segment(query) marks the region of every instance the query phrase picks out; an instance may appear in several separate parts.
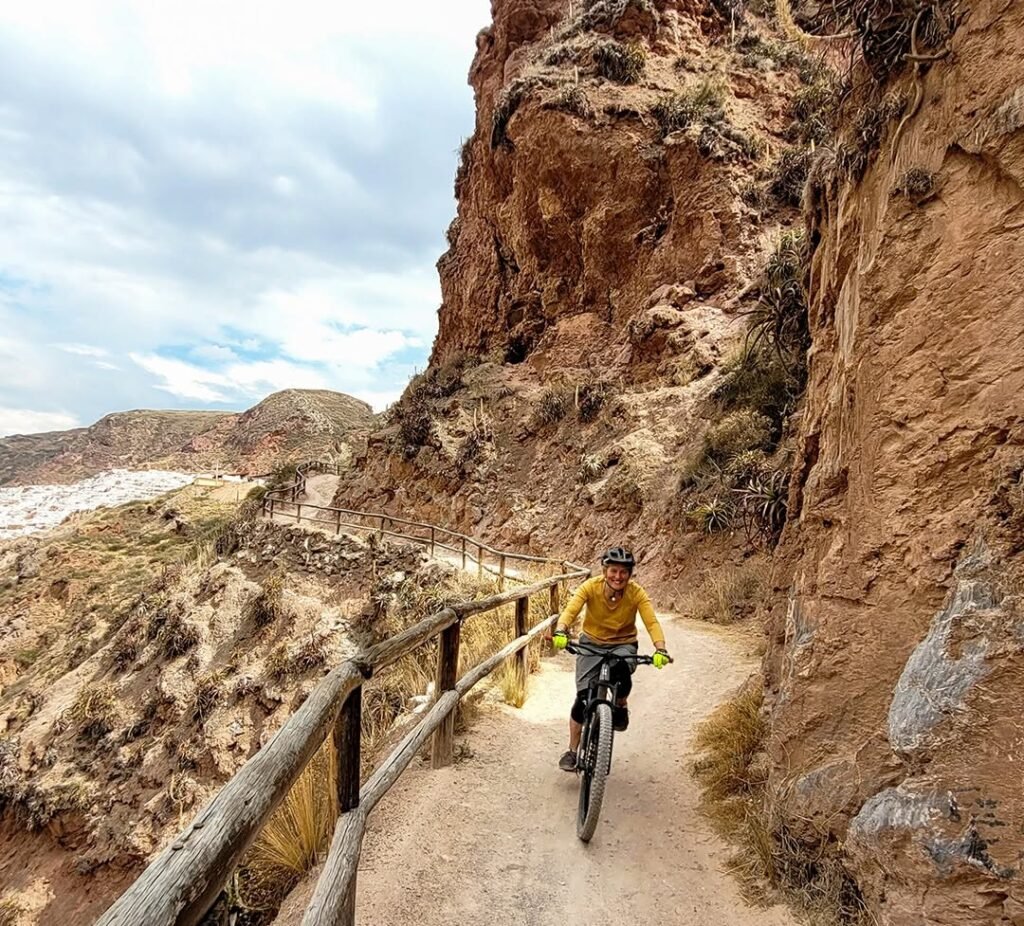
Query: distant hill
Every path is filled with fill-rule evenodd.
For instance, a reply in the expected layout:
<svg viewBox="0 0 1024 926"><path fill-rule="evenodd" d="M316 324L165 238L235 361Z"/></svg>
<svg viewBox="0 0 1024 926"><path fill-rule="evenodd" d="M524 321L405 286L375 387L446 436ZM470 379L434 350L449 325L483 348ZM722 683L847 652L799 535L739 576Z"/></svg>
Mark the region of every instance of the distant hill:
<svg viewBox="0 0 1024 926"><path fill-rule="evenodd" d="M246 412L172 411L139 410L109 414L91 426L64 431L0 438L0 484L68 483L113 468L142 469L160 468L192 472L216 470L254 474L267 473L286 463L323 456L347 457L373 425L374 415L369 405L346 394L325 390L292 390L274 393Z"/></svg>

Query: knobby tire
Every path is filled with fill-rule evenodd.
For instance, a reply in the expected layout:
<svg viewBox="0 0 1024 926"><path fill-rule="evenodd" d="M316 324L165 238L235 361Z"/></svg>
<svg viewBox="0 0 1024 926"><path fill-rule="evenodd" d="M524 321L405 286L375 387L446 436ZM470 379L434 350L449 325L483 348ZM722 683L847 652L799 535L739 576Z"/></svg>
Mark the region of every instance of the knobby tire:
<svg viewBox="0 0 1024 926"><path fill-rule="evenodd" d="M595 831L599 820L606 782L610 770L613 736L613 724L611 707L603 702L597 706L591 721L592 726L587 745L587 762L581 777L577 821L577 834L580 840L589 842Z"/></svg>

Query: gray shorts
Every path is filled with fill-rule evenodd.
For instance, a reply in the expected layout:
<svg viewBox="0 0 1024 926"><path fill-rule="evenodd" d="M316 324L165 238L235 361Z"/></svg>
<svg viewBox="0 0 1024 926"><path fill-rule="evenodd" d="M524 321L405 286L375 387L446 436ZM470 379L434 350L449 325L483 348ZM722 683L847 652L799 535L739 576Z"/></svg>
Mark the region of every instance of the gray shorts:
<svg viewBox="0 0 1024 926"><path fill-rule="evenodd" d="M599 674L602 657L597 655L581 655L576 655L576 692L586 691ZM580 634L580 642L618 655L627 656L637 655L638 647L637 642L621 644L604 644L593 640L585 634ZM637 664L630 662L619 665L628 668L630 675L634 672Z"/></svg>

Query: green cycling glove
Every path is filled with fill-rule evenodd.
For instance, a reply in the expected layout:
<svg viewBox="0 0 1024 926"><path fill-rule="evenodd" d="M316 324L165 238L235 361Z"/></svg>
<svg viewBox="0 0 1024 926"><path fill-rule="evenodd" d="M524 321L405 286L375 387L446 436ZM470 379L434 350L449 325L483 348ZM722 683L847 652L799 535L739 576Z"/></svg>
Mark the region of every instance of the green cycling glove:
<svg viewBox="0 0 1024 926"><path fill-rule="evenodd" d="M652 663L656 669L661 669L670 663L671 659L666 651L661 649L657 649L653 656Z"/></svg>
<svg viewBox="0 0 1024 926"><path fill-rule="evenodd" d="M561 629L557 629L552 636L552 644L555 649L560 651L566 648L568 641L568 636L565 630Z"/></svg>

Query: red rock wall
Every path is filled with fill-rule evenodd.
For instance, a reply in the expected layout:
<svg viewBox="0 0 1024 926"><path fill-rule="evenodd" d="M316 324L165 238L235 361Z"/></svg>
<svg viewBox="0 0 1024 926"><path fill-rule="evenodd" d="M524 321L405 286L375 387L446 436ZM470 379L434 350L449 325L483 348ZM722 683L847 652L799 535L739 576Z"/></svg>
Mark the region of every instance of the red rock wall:
<svg viewBox="0 0 1024 926"><path fill-rule="evenodd" d="M983 0L956 33L949 58L932 66L923 80L923 103L892 152L893 132L863 180L827 202L815 231L822 237L813 261L810 372L792 500L796 516L784 533L776 576L780 596L766 662L772 729L773 789L788 827L808 839L845 839L852 870L882 925L1024 923L1024 747L1024 615L1019 597L1024 521L1009 499L1024 467L1024 81L1024 8L1019 4ZM893 189L911 166L935 172L935 193L917 204Z"/></svg>

